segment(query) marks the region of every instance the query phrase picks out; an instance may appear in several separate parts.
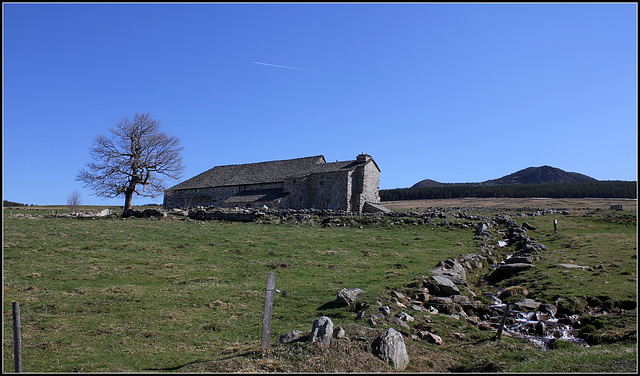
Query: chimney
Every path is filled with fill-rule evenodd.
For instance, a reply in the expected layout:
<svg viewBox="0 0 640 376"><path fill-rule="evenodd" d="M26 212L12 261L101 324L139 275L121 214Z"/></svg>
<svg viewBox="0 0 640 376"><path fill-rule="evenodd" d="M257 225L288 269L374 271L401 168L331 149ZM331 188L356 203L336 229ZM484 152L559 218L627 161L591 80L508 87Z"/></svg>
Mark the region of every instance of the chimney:
<svg viewBox="0 0 640 376"><path fill-rule="evenodd" d="M366 162L372 159L372 157L364 152L357 156L356 162Z"/></svg>

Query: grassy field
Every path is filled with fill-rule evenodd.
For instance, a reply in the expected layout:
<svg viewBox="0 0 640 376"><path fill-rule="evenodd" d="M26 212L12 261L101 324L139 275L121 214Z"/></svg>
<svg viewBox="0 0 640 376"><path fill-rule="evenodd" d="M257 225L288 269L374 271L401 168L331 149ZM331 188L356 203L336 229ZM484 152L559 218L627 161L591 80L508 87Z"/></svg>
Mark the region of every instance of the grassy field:
<svg viewBox="0 0 640 376"><path fill-rule="evenodd" d="M21 311L24 372L266 372L386 372L392 370L362 347L337 341L327 350L304 344L278 345L278 335L294 330L310 331L312 320L321 315L330 316L336 325L344 326L353 339L359 329L354 315L345 308L331 305L339 289L357 287L366 291L359 297L371 303L390 303L390 290L403 290L415 278L424 275L442 259L479 251L473 229L401 223L325 227L286 222L280 224L131 218L80 219L47 217L58 208L46 207L29 210L3 209L3 372L13 372L13 353L11 301L19 301ZM518 283L527 287L538 301L555 302L559 297L573 302L595 297L603 301L637 301L637 212L635 201L624 202L624 211L610 211L607 201L507 201L489 202L472 201L388 203L394 210L422 210L434 206L448 211L448 221L458 221L450 213L463 211L485 216L504 213L537 227L529 234L550 249L538 257L536 268L518 275ZM445 340L442 346L406 339L411 362L406 372L633 372L637 370L637 308L622 315L601 318L594 334L604 339L589 349L569 342L546 352L521 339L505 337L498 343L489 340L494 333L477 330L462 319L417 313L413 327L427 327ZM270 351L259 351L266 278L271 271L276 272L276 287L288 293L275 295ZM546 207L569 209L570 215L521 216L532 210ZM592 266L592 270L560 268L559 262ZM552 218L558 219L558 232L554 232Z"/></svg>

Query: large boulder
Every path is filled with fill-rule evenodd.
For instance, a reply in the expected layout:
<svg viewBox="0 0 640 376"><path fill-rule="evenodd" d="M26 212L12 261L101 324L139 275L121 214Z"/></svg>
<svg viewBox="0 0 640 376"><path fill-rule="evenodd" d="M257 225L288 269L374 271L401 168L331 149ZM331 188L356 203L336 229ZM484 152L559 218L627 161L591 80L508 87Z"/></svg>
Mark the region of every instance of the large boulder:
<svg viewBox="0 0 640 376"><path fill-rule="evenodd" d="M378 203L366 202L365 203L362 209L364 213L380 213L387 214L391 213L391 210Z"/></svg>
<svg viewBox="0 0 640 376"><path fill-rule="evenodd" d="M110 209L107 208L95 214L95 217L105 217L110 215L111 214Z"/></svg>
<svg viewBox="0 0 640 376"><path fill-rule="evenodd" d="M440 275L432 275L429 279L425 280L425 285L432 294L438 296L444 296L459 295L460 291L453 281L447 277Z"/></svg>
<svg viewBox="0 0 640 376"><path fill-rule="evenodd" d="M161 210L154 209L148 208L149 209L145 209L142 213L142 216L145 218L155 217L160 218L166 217L167 215L165 211Z"/></svg>
<svg viewBox="0 0 640 376"><path fill-rule="evenodd" d="M327 345L330 343L334 330L334 326L332 321L329 317L325 316L320 317L315 319L312 325L312 330L307 342L314 342L323 345Z"/></svg>
<svg viewBox="0 0 640 376"><path fill-rule="evenodd" d="M357 300L357 295L363 292L364 292L364 290L357 288L351 289L343 288L343 289L337 292L337 300L344 303L348 305L350 305Z"/></svg>
<svg viewBox="0 0 640 376"><path fill-rule="evenodd" d="M512 228L512 234L509 240L509 244L515 246L516 251L522 252L533 253L547 251L548 249L546 246L533 239L529 238L522 228Z"/></svg>
<svg viewBox="0 0 640 376"><path fill-rule="evenodd" d="M453 283L461 285L466 285L466 272L464 267L455 259L447 259L447 260L439 262L434 269L433 268L430 272L437 275L443 276L451 280Z"/></svg>
<svg viewBox="0 0 640 376"><path fill-rule="evenodd" d="M510 277L524 270L534 267L534 265L529 263L513 263L511 264L505 264L501 265L486 276L487 282L494 283Z"/></svg>
<svg viewBox="0 0 640 376"><path fill-rule="evenodd" d="M526 298L519 302L514 303L519 309L536 310L540 307L541 303L531 299Z"/></svg>
<svg viewBox="0 0 640 376"><path fill-rule="evenodd" d="M401 333L392 328L389 328L372 342L373 353L385 362L392 364L397 371L402 371L408 366L409 359L403 337Z"/></svg>
<svg viewBox="0 0 640 376"><path fill-rule="evenodd" d="M143 216L143 212L132 209L125 209L121 215L122 218L127 218L131 217L142 218Z"/></svg>

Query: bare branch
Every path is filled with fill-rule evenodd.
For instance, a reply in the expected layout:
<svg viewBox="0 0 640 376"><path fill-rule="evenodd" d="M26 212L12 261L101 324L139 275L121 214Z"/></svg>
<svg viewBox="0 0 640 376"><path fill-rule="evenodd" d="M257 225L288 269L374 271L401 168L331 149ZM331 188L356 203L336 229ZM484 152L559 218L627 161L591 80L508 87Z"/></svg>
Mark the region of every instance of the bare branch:
<svg viewBox="0 0 640 376"><path fill-rule="evenodd" d="M96 137L89 151L93 161L86 165L87 169L80 171L76 178L94 191L97 196L110 198L125 195L125 208L130 203L132 193L144 196L153 197L165 190L164 181L168 179L179 179L184 168L180 154L183 149L178 138L159 131L160 123L152 119L149 113L137 113L132 119L124 118L117 123L109 131L110 137L101 136Z"/></svg>

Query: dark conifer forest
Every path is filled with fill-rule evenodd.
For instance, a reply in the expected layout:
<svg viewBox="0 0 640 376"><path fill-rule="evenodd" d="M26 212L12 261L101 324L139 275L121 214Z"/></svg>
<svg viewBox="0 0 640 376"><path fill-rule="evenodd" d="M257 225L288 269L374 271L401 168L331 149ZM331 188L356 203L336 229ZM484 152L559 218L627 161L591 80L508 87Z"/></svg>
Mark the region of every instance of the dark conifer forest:
<svg viewBox="0 0 640 376"><path fill-rule="evenodd" d="M487 198L523 198L530 197L553 198L628 198L637 199L637 181L595 181L593 182L567 183L543 183L499 185L486 185L474 183L455 183L429 187L404 188L380 190L379 194L382 201L458 198L470 197Z"/></svg>

